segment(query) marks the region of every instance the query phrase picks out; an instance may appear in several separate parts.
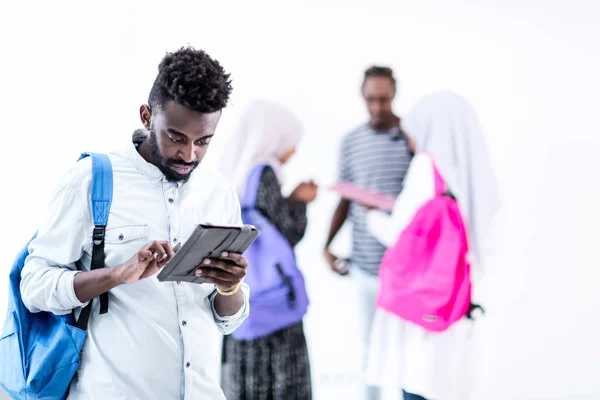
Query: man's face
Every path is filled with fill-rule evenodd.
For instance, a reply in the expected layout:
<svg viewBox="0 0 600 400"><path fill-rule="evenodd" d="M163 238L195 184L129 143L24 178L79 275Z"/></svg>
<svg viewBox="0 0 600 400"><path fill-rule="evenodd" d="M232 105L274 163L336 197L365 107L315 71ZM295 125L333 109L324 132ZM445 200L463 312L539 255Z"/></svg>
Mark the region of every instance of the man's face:
<svg viewBox="0 0 600 400"><path fill-rule="evenodd" d="M146 129L150 131L149 143L154 163L170 182L186 182L204 157L211 139L214 134L221 115L220 111L214 113L206 114L191 110L172 101L167 101L161 109L151 111L147 106L142 106L140 111L141 117Z"/></svg>
<svg viewBox="0 0 600 400"><path fill-rule="evenodd" d="M362 93L366 103L371 119L371 123L372 127L378 129L387 127L394 119L392 111L392 102L395 95L395 91L391 80L386 77L368 77L365 81L363 86Z"/></svg>

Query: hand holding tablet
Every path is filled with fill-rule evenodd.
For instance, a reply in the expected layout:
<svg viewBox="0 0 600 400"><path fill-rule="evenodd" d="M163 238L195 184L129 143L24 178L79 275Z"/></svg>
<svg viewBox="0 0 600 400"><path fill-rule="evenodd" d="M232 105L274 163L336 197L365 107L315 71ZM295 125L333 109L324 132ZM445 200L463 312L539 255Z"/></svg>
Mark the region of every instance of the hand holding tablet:
<svg viewBox="0 0 600 400"><path fill-rule="evenodd" d="M237 276L240 268L245 268L246 262L242 255L258 236L259 232L255 227L248 225L233 227L206 225L202 224L197 226L193 233L183 246L179 247L172 258L162 269L157 278L160 282L179 281L195 283L202 283L211 282L223 287L227 286L229 275Z"/></svg>

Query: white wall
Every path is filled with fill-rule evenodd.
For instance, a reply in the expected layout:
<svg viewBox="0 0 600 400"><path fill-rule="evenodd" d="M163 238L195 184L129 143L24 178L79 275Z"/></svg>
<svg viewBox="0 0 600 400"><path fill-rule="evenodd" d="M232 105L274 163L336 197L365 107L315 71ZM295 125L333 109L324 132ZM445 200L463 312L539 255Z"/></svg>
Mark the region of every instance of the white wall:
<svg viewBox="0 0 600 400"><path fill-rule="evenodd" d="M489 314L481 323L480 363L474 399L600 399L597 311L600 301L594 292L598 275L597 228L600 224L597 172L600 168L600 141L596 115L600 90L599 7L596 1L431 1L342 1L289 3L261 1L220 3L204 1L106 1L97 3L60 1L3 4L0 9L0 108L3 147L0 168L4 180L0 261L7 271L0 275L0 310L5 308L6 275L15 253L34 230L49 194L60 176L83 150L106 151L126 143L132 130L138 127L137 108L144 102L163 53L188 43L206 50L232 72L235 89L231 106L225 113L212 153L213 161L240 108L252 97L263 96L287 104L305 120L308 134L290 169L290 181L312 177L324 184L334 181L338 144L342 134L367 118L358 92L362 72L371 63L391 64L400 80L396 110L402 114L420 97L435 89L455 89L470 99L481 118L501 187L503 201L496 252L482 290ZM314 302L307 320L317 399L352 399L358 374L356 323L351 282L331 276L321 258L321 250L335 197L325 191L310 211L309 234L298 250Z"/></svg>

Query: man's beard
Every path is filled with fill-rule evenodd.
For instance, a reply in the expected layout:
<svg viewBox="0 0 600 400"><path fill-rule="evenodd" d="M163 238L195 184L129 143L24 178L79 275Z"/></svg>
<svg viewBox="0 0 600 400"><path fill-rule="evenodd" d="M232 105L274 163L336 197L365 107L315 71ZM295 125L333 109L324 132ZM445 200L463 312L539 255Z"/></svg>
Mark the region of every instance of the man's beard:
<svg viewBox="0 0 600 400"><path fill-rule="evenodd" d="M391 113L384 113L372 118L370 122L372 128L377 129L384 129L389 128L392 123L393 125L394 119L393 114Z"/></svg>
<svg viewBox="0 0 600 400"><path fill-rule="evenodd" d="M199 164L199 162L191 163L187 163L179 159L164 159L160 154L158 146L156 134L154 130L150 128L149 142L151 153L157 167L163 174L169 182L182 183L186 183L189 179L194 170ZM171 168L174 164L192 167L192 169L188 174L184 175L179 174Z"/></svg>

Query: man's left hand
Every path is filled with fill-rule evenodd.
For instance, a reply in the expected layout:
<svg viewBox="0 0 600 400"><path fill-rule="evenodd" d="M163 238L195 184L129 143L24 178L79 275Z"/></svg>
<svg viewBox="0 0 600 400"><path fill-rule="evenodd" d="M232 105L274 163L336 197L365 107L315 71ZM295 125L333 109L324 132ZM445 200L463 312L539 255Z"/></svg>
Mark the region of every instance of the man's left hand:
<svg viewBox="0 0 600 400"><path fill-rule="evenodd" d="M242 280L246 274L246 270L248 266L247 260L240 254L223 252L220 259L205 259L200 266L196 269L195 274L197 277L201 277L215 284L220 291L227 292L233 290Z"/></svg>

